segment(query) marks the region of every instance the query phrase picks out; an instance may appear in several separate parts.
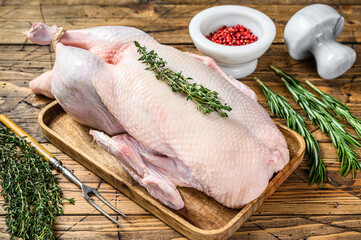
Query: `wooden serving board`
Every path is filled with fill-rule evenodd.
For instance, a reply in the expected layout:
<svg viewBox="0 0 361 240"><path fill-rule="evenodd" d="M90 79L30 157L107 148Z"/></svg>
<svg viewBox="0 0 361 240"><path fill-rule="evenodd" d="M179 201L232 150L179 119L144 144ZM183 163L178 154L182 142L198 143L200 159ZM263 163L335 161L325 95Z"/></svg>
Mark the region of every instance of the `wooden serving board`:
<svg viewBox="0 0 361 240"><path fill-rule="evenodd" d="M203 193L191 188L178 188L179 191L185 203L185 207L180 210L173 210L163 205L146 192L147 191L132 179L122 168L116 159L98 146L89 134L89 127L83 125L77 122L63 110L55 100L42 110L38 119L44 135L51 142L63 151L123 193L160 219L190 239L226 239L232 235L260 206L288 177L297 167L302 160L305 150L305 144L303 139L300 135L288 128L282 125L277 123L277 125L286 138L290 152L290 162L286 165L284 169L275 175L262 195L241 209L232 209L225 207Z"/></svg>

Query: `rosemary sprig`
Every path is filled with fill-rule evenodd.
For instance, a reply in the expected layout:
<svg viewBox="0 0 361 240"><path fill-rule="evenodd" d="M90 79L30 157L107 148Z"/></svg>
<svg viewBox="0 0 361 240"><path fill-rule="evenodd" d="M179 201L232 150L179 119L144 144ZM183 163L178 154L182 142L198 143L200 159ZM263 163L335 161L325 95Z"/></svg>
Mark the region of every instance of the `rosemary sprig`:
<svg viewBox="0 0 361 240"><path fill-rule="evenodd" d="M149 66L144 70L148 70L153 72L158 80L160 80L170 86L172 91L178 93L182 93L187 96L187 100L193 100L197 105L197 109L204 114L215 112L219 113L221 117L228 117L227 113L223 111L230 111L233 109L226 103L223 105L218 98L218 93L207 88L199 84L195 83L189 83L193 79L189 77L184 77L181 72L178 73L173 71L166 67L167 62L161 58L152 50L148 52L145 46L141 47L139 43L135 40L134 45L139 48L137 52L142 55L138 60L144 63Z"/></svg>
<svg viewBox="0 0 361 240"><path fill-rule="evenodd" d="M271 112L284 119L287 121L287 126L300 134L304 138L306 145L306 152L309 156L309 160L308 163L310 167L309 179L311 179L310 185L316 182L321 187L323 182L326 177L326 169L322 159L320 155L320 151L318 143L314 136L310 133L306 127L306 122L304 118L292 108L287 99L281 95L271 89L265 85L262 81L255 77L255 79L260 86L268 102Z"/></svg>
<svg viewBox="0 0 361 240"><path fill-rule="evenodd" d="M272 66L271 67L281 78L297 103L298 103L308 116L312 123L316 123L320 128L323 133L330 136L332 142L337 151L338 160L341 162L341 168L340 173L346 176L351 168L354 176L355 176L355 169L361 170L361 165L357 158L360 156L354 150L359 148L361 144L357 140L355 136L349 133L344 130L344 125L339 123L337 119L327 110L327 106L312 93L305 88L292 76Z"/></svg>
<svg viewBox="0 0 361 240"><path fill-rule="evenodd" d="M0 171L1 185L2 189L0 193L4 198L5 202L6 217L5 220L8 227L8 231L12 238L17 237L24 239L54 239L52 227L57 214L63 214L62 205L64 199L74 204L74 199L66 199L61 197L62 192L57 183L57 177L53 175L49 164L23 139L18 137L0 123Z"/></svg>
<svg viewBox="0 0 361 240"><path fill-rule="evenodd" d="M355 116L349 111L349 107L344 104L335 98L328 94L327 94L320 90L310 82L306 81L307 84L319 94L322 100L329 109L330 109L340 117L346 119L355 130L357 134L361 137L361 120L359 119Z"/></svg>

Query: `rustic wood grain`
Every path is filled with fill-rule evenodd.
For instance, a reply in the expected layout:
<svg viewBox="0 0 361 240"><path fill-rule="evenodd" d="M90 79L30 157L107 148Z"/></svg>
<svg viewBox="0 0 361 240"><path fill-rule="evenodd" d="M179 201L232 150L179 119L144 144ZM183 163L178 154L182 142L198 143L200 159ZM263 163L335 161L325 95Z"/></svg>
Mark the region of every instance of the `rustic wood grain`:
<svg viewBox="0 0 361 240"><path fill-rule="evenodd" d="M62 26L66 29L77 29L108 25L124 25L138 28L148 33L161 43L168 44L191 44L192 42L189 36L188 29L188 25L193 16L202 10L219 4L196 5L176 4L154 4L150 3L138 4L131 4L118 6L108 5L84 5L78 4L70 5L48 5L40 2L36 5L30 4L11 6L5 5L0 8L0 16L2 20L0 23L0 44L23 44L26 39L22 31L28 30L33 22L44 22L50 25L58 25ZM275 22L277 31L274 43L283 43L283 35L284 27L291 16L306 5L276 5L266 4L252 5L246 4L246 6L255 8L267 14ZM361 6L357 5L336 5L335 8L345 19L345 27L338 40L344 42L361 42L361 25L359 14L361 10Z"/></svg>
<svg viewBox="0 0 361 240"><path fill-rule="evenodd" d="M97 1L87 0L42 0L39 2L38 0L30 0L25 4L30 5L39 5L40 2L42 5L65 5L69 6L80 5L90 5L113 6L118 6L141 5L149 4L158 5L174 4L177 5L216 5L235 4L239 5L250 4L258 4L281 5L280 1L274 0L259 0L256 2L252 0L200 0L196 1L190 0L124 0L120 1L108 0ZM341 4L344 5L358 5L360 4L358 0L335 0L331 1L327 0L320 0L316 3L321 3L330 5L336 7ZM282 1L282 5L297 5L301 4L305 5L314 4L316 1L310 0L300 0L296 1L292 0L286 0ZM2 6L21 6L25 3L21 0L2 0Z"/></svg>
<svg viewBox="0 0 361 240"><path fill-rule="evenodd" d="M305 215L297 217L288 216L272 217L267 216L263 217L257 216L252 216L249 221L245 223L235 235L230 238L230 240L243 239L304 239L311 235L311 238L329 239L327 237L334 237L330 239L345 239L342 237L351 237L348 239L358 239L360 235L360 221L361 215L355 215L350 217L346 215L336 216L331 215L326 218L321 216L311 217ZM186 240L180 234L153 218L149 217L139 217L136 224L130 229L124 230L116 227L100 217L91 215L85 218L81 216L61 216L57 218L57 222L55 230L55 236L60 237L59 239L92 239L96 236L100 239L118 239L118 232L122 234L124 239L138 240L143 239ZM6 234L3 234L4 228L0 227L0 235L0 239L6 239ZM0 225L4 227L4 221L0 221ZM161 232L155 232L154 229L161 229Z"/></svg>
<svg viewBox="0 0 361 240"><path fill-rule="evenodd" d="M316 2L331 5L345 17L345 28L338 39L354 48L358 55L355 65L344 75L334 80L326 81L318 77L314 60L295 61L290 58L283 43L283 29L290 16L304 6L315 2L311 0L258 0L226 0L222 1L206 0L195 1L191 0L125 0L121 1L107 0L96 1L86 0L1 0L0 8L0 113L5 113L21 127L41 142L84 182L98 189L105 197L136 220L134 224L127 224L125 229L118 228L98 213L83 200L77 187L61 176L59 181L65 197L76 197L76 206L64 204L65 216L57 217L54 228L57 239L120 239L120 233L126 239L162 239L185 240L183 236L159 220L105 182L47 142L41 133L37 120L40 110L49 103L50 99L40 96L33 97L27 88L28 82L45 71L51 69L55 58L47 46L36 46L26 40L20 32L29 28L33 21L44 21L49 24L61 24L70 29L102 25L121 24L142 28L163 43L170 44L181 50L197 53L191 42L188 32L188 23L194 14L210 6L226 4L237 4L255 7L269 15L276 22L277 32L275 43L260 60L257 69L254 74L274 89L290 99L290 95L277 77L267 68L271 64L295 75L302 81L308 79L325 92L329 93L346 103L357 116L361 118L361 4L359 0L320 0ZM321 190L315 185L309 186L307 156L295 171L261 207L230 239L360 239L361 229L361 173L357 171L355 180L350 174L344 178L338 173L340 164L336 159L337 155L328 137L324 136L317 127L310 125L309 128L320 142L321 152L327 168L328 179ZM259 88L250 76L241 80L256 92L261 105L267 108L267 104ZM2 200L0 198L0 239L9 239L6 229ZM291 100L291 105L302 113L297 105ZM347 130L353 132L348 125Z"/></svg>

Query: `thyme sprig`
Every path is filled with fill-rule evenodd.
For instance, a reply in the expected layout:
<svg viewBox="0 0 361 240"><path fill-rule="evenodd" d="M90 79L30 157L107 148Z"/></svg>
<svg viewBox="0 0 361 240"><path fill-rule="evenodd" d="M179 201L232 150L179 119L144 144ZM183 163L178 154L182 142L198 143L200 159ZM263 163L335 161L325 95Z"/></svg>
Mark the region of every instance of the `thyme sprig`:
<svg viewBox="0 0 361 240"><path fill-rule="evenodd" d="M218 93L207 88L199 84L195 83L189 83L193 79L189 77L184 77L181 72L175 72L170 69L166 67L167 62L161 58L152 50L148 52L145 46L141 47L139 43L135 40L134 45L139 48L137 52L142 56L138 60L144 63L149 66L144 70L148 70L153 72L158 80L160 80L170 86L172 91L178 93L182 93L187 96L187 101L190 100L194 101L197 105L197 110L205 114L213 112L219 113L221 117L228 117L227 113L223 111L230 111L233 109L226 103L222 104L218 98Z"/></svg>
<svg viewBox="0 0 361 240"><path fill-rule="evenodd" d="M312 93L302 86L299 81L292 76L272 66L271 67L281 78L297 103L298 103L308 116L310 118L311 122L318 125L323 133L330 136L332 142L337 151L337 155L338 159L341 163L341 167L340 174L347 175L352 168L353 178L355 175L355 170L357 169L361 170L361 165L358 159L359 155L355 151L355 149L359 149L360 145L361 145L356 136L349 133L344 130L344 125L337 120L332 113L327 110L327 106Z"/></svg>
<svg viewBox="0 0 361 240"><path fill-rule="evenodd" d="M328 108L332 110L335 114L341 118L346 119L355 130L357 134L361 137L361 120L359 119L351 113L349 107L344 104L335 98L328 94L327 94L320 90L310 82L306 81L307 84L319 94L322 100Z"/></svg>
<svg viewBox="0 0 361 240"><path fill-rule="evenodd" d="M322 159L320 155L320 149L317 141L314 137L308 130L306 127L306 120L298 113L293 109L286 98L271 89L265 85L262 81L255 77L255 79L260 86L264 95L268 102L271 112L281 118L285 119L287 122L287 126L300 134L304 138L306 145L306 152L309 156L308 164L310 165L309 179L311 179L310 185L316 182L321 187L323 182L326 177L326 169Z"/></svg>
<svg viewBox="0 0 361 240"><path fill-rule="evenodd" d="M55 215L63 215L62 205L64 199L74 204L74 199L66 199L61 197L62 192L58 185L56 175L53 175L49 164L23 139L18 137L12 132L0 123L0 171L1 185L2 189L0 193L4 198L5 202L6 217L5 220L8 227L8 231L12 238L17 237L24 239L54 239L52 227L55 219Z"/></svg>

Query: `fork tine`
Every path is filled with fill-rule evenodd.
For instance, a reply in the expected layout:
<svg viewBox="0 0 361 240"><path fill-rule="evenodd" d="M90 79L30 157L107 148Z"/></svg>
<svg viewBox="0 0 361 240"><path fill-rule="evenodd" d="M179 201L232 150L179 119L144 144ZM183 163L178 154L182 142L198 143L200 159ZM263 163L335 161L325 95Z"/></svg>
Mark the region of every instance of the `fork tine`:
<svg viewBox="0 0 361 240"><path fill-rule="evenodd" d="M130 220L134 221L134 220L123 213L121 212L108 202L95 188L93 191L93 192L95 195L109 207L116 212L126 218Z"/></svg>
<svg viewBox="0 0 361 240"><path fill-rule="evenodd" d="M113 218L102 209L101 209L99 205L97 205L90 197L88 197L84 199L87 199L90 204L95 208L109 219L121 227L123 227L123 225L118 222L118 221Z"/></svg>

